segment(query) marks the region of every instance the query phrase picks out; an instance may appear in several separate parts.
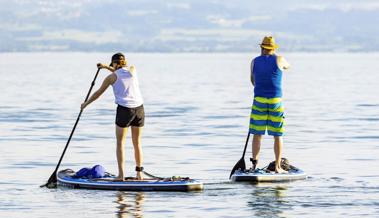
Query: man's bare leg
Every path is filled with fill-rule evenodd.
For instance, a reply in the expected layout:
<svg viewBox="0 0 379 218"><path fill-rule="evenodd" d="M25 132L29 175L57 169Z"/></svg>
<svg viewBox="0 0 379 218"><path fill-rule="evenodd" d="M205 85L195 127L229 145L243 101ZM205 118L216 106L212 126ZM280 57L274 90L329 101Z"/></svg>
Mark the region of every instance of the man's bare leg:
<svg viewBox="0 0 379 218"><path fill-rule="evenodd" d="M255 161L255 165L257 163L259 156L260 149L261 143L262 135L260 135L254 134L253 138L252 147L252 160ZM254 168L255 168L254 164L253 167Z"/></svg>
<svg viewBox="0 0 379 218"><path fill-rule="evenodd" d="M278 173L287 173L287 171L283 170L281 167L280 162L281 164L282 147L283 146L282 137L280 136L274 136L274 144L275 162L275 172Z"/></svg>
<svg viewBox="0 0 379 218"><path fill-rule="evenodd" d="M142 127L133 127L133 126L131 127L132 133L132 140L134 148L134 152L135 158L136 166L141 167L143 162L143 155L141 145ZM137 175L136 175L139 180L143 180L142 172L137 172Z"/></svg>
<svg viewBox="0 0 379 218"><path fill-rule="evenodd" d="M124 148L125 140L127 133L127 128L123 128L116 125L116 137L117 143L116 152L118 167L118 175L116 179L117 180L123 181L125 176L124 175L124 155L125 151Z"/></svg>

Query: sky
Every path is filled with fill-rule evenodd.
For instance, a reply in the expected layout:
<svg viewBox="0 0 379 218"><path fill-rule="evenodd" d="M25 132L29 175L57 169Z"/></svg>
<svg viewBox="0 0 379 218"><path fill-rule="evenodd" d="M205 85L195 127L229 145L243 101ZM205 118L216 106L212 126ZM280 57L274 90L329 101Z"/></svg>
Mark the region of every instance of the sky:
<svg viewBox="0 0 379 218"><path fill-rule="evenodd" d="M159 0L120 1L110 0L75 0L68 1L34 0L16 0L10 1L0 0L0 52L51 51L110 51L121 47L130 51L143 52L241 52L253 50L265 35L273 35L284 51L379 51L379 27L379 1L375 0L275 0L271 1L251 0Z"/></svg>

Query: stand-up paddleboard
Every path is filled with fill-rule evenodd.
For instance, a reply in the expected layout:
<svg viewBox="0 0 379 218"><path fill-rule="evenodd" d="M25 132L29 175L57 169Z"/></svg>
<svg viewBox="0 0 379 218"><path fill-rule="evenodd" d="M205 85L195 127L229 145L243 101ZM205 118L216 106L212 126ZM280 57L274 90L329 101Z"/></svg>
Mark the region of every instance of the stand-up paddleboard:
<svg viewBox="0 0 379 218"><path fill-rule="evenodd" d="M289 181L306 179L307 176L305 172L297 168L294 167L290 169L289 168L288 173L283 174L279 174L272 171L268 171L267 169L263 168L264 169L248 170L239 170L241 169L236 170L234 174L231 176L231 180L237 182L243 181L248 182L285 182Z"/></svg>
<svg viewBox="0 0 379 218"><path fill-rule="evenodd" d="M135 191L198 191L203 189L203 184L199 181L193 179L176 177L166 178L154 178L150 179L138 180L132 178L128 178L124 181L115 181L115 175L109 175L106 177L97 179L79 178L75 177L75 171L70 169L66 169L58 172L57 176L57 180L58 186L71 187L69 188L92 189L112 190Z"/></svg>

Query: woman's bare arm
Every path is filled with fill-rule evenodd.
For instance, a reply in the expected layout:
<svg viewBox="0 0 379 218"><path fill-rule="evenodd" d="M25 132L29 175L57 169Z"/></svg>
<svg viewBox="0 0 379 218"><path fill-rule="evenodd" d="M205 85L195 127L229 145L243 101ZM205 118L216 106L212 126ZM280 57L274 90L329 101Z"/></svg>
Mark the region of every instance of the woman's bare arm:
<svg viewBox="0 0 379 218"><path fill-rule="evenodd" d="M97 99L104 93L106 89L116 81L117 77L116 75L112 73L113 74L108 75L104 80L102 84L98 90L92 94L90 98L85 102L81 104L81 110L82 110L91 103Z"/></svg>

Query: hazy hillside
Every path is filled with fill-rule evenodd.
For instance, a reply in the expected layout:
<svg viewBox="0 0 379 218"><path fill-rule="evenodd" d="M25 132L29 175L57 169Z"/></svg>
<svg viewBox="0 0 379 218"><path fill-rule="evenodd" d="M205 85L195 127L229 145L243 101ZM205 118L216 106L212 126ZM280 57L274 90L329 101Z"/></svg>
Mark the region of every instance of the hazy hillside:
<svg viewBox="0 0 379 218"><path fill-rule="evenodd" d="M231 1L223 0L143 0L133 1L129 0L119 1L82 0L68 1L18 0L10 1L0 0L0 51L108 51L115 50L168 52L173 51L221 51L231 52L257 50L257 45L264 35L274 34L283 51L379 51L379 27L379 2L374 0L355 1L351 0L318 1L286 0L265 1L255 0L235 0Z"/></svg>

